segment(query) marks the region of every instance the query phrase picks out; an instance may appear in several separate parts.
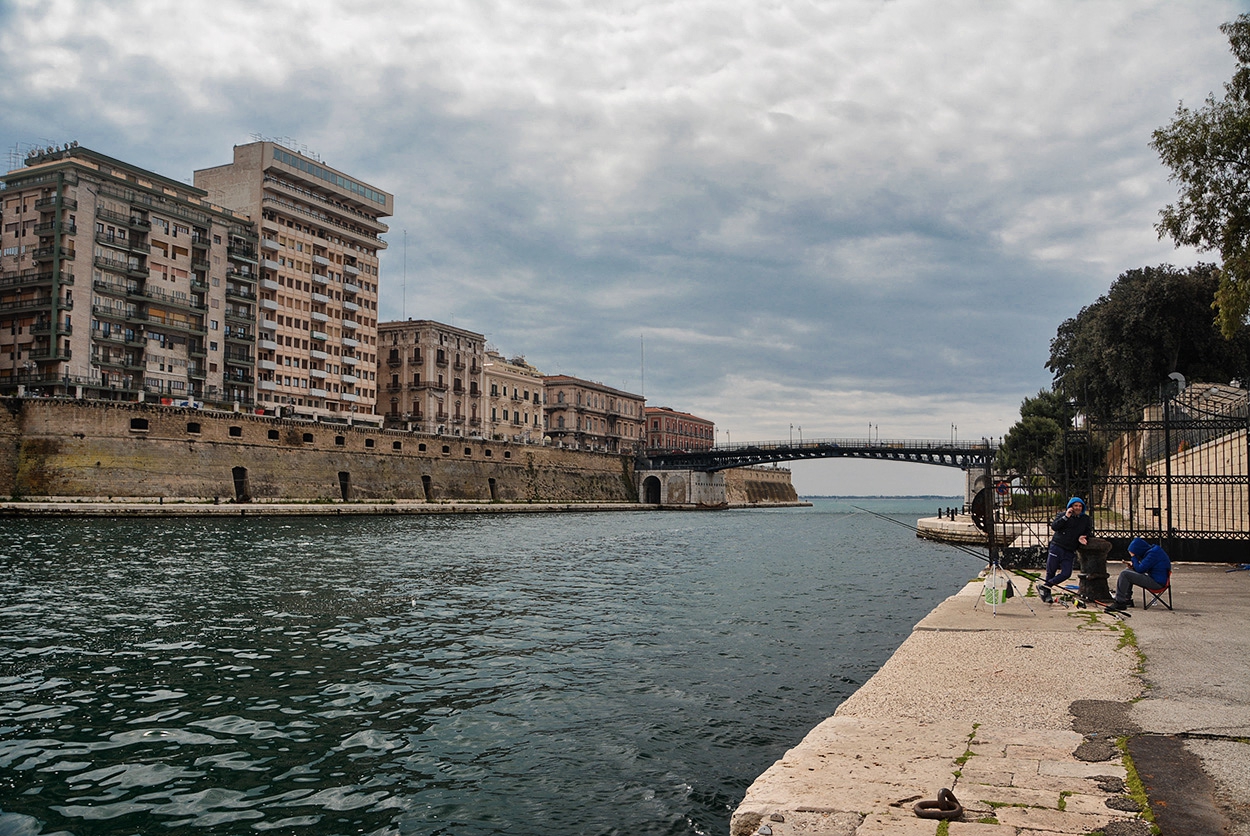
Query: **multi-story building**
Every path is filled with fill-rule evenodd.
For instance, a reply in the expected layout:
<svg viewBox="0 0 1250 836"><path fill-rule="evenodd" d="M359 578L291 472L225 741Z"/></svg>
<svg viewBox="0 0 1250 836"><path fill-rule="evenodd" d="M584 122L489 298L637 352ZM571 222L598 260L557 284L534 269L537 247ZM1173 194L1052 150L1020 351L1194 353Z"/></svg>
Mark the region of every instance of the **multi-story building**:
<svg viewBox="0 0 1250 836"><path fill-rule="evenodd" d="M544 435L544 386L542 373L520 356L508 359L495 351L488 350L485 357L484 370L484 387L486 391L486 437L526 442L541 442Z"/></svg>
<svg viewBox="0 0 1250 836"><path fill-rule="evenodd" d="M715 425L712 421L666 407L645 407L646 433L646 445L647 449L694 452L711 449L715 442Z"/></svg>
<svg viewBox="0 0 1250 836"><path fill-rule="evenodd" d="M406 320L378 324L379 347L378 378L383 390L383 412L387 426L422 432L467 436L483 435L483 403L484 335L430 320Z"/></svg>
<svg viewBox="0 0 1250 836"><path fill-rule="evenodd" d="M196 171L193 182L219 204L247 213L259 223L261 248L257 358L257 400L263 406L318 418L375 415L377 411L377 376L378 252L387 245L379 236L389 229L379 219L393 212L393 196L312 159L271 142L263 141L235 147L233 163Z"/></svg>
<svg viewBox="0 0 1250 836"><path fill-rule="evenodd" d="M545 397L546 433L554 443L567 447L616 453L631 453L641 448L645 441L643 427L645 399L641 396L615 389L602 384L565 375L544 376Z"/></svg>
<svg viewBox="0 0 1250 836"><path fill-rule="evenodd" d="M6 173L0 197L0 392L100 398L250 407L253 403L257 236L247 216L211 204L206 192L74 144L30 153L24 167Z"/></svg>

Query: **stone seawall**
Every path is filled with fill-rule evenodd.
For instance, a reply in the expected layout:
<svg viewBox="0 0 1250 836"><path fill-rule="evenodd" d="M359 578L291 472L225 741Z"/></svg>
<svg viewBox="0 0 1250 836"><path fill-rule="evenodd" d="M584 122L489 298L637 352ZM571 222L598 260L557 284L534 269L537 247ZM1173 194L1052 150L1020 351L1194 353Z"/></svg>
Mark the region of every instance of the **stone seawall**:
<svg viewBox="0 0 1250 836"><path fill-rule="evenodd" d="M0 401L0 492L16 498L147 497L246 499L261 501L373 500L636 503L632 457L448 436L431 436L367 427L307 422L241 413L212 412L144 404L7 398Z"/></svg>
<svg viewBox="0 0 1250 836"><path fill-rule="evenodd" d="M775 505L798 504L799 500L797 493L791 482L791 470L784 468L762 467L741 467L724 471L727 503L732 506L753 505Z"/></svg>

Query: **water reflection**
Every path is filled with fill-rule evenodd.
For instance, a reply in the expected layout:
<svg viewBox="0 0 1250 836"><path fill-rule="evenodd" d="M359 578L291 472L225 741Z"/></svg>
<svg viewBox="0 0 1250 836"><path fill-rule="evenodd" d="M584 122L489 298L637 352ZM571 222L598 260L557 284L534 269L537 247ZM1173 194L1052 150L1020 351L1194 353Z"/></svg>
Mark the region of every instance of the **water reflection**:
<svg viewBox="0 0 1250 836"><path fill-rule="evenodd" d="M870 518L813 509L759 513L578 515L418 519L79 521L13 523L0 568L0 833L127 834L189 824L206 833L722 833L745 785L870 675L921 615L976 570L964 559ZM897 577L914 575L899 596Z"/></svg>

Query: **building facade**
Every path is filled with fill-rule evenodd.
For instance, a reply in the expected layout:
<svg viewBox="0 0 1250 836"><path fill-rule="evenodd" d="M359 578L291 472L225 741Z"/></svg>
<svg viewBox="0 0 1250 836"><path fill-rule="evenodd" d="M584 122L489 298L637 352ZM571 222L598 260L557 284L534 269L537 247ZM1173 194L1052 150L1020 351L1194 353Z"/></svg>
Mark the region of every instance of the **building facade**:
<svg viewBox="0 0 1250 836"><path fill-rule="evenodd" d="M653 450L659 450L693 452L711 449L715 443L715 427L714 422L683 412L679 412L668 407L645 407L646 429L646 448Z"/></svg>
<svg viewBox="0 0 1250 836"><path fill-rule="evenodd" d="M485 337L481 334L430 320L408 320L381 323L378 327L379 351L378 375L382 390L383 415L387 426L422 432L463 436L480 436L485 434L483 380L485 357Z"/></svg>
<svg viewBox="0 0 1250 836"><path fill-rule="evenodd" d="M6 173L0 197L0 393L44 395L249 407L254 404L257 236L247 216L212 204L205 192L74 144L30 153L24 167Z"/></svg>
<svg viewBox="0 0 1250 836"><path fill-rule="evenodd" d="M640 450L645 441L643 427L645 400L642 396L629 393L599 383L564 375L543 377L545 392L546 433L553 443L566 447L614 453L632 453Z"/></svg>
<svg viewBox="0 0 1250 836"><path fill-rule="evenodd" d="M484 367L484 385L486 392L486 417L487 437L539 444L544 437L544 379L542 373L519 356L509 359L492 350L487 350Z"/></svg>
<svg viewBox="0 0 1250 836"><path fill-rule="evenodd" d="M193 182L219 204L246 213L258 222L260 233L260 278L258 291L257 402L278 412L320 418L368 417L378 413L378 252L387 246L380 237L389 228L379 220L393 212L393 196L307 156L266 140L234 147L233 163L196 171Z"/></svg>

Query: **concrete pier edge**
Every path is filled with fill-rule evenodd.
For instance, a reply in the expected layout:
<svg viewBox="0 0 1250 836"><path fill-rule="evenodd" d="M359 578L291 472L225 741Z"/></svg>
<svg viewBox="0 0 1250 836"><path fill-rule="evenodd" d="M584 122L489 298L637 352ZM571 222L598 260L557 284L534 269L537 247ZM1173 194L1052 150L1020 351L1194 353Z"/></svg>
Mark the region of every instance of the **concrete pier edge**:
<svg viewBox="0 0 1250 836"><path fill-rule="evenodd" d="M1250 572L1228 573L1222 564L1178 564L1174 571L1175 611L1135 608L1124 621L1098 610L1042 604L1024 579L1016 577L1016 596L993 608L985 603L982 580L973 580L923 618L880 670L750 786L730 821L731 836L933 836L1019 836L1023 834L1104 834L1108 836L1143 836L1152 832L1148 815L1163 824L1163 833L1250 834L1250 786L1244 766L1250 762L1250 714L1247 710L1250 664L1238 640L1250 626ZM962 817L945 824L915 816L914 802L935 799L941 788L951 788L963 807ZM1151 760L1149 774L1140 776L1149 810L1137 813L1121 742L1130 753L1168 752ZM1200 675L1188 660L1193 657L1204 670L1220 663L1220 673ZM1192 778L1194 762L1212 777L1204 782Z"/></svg>

